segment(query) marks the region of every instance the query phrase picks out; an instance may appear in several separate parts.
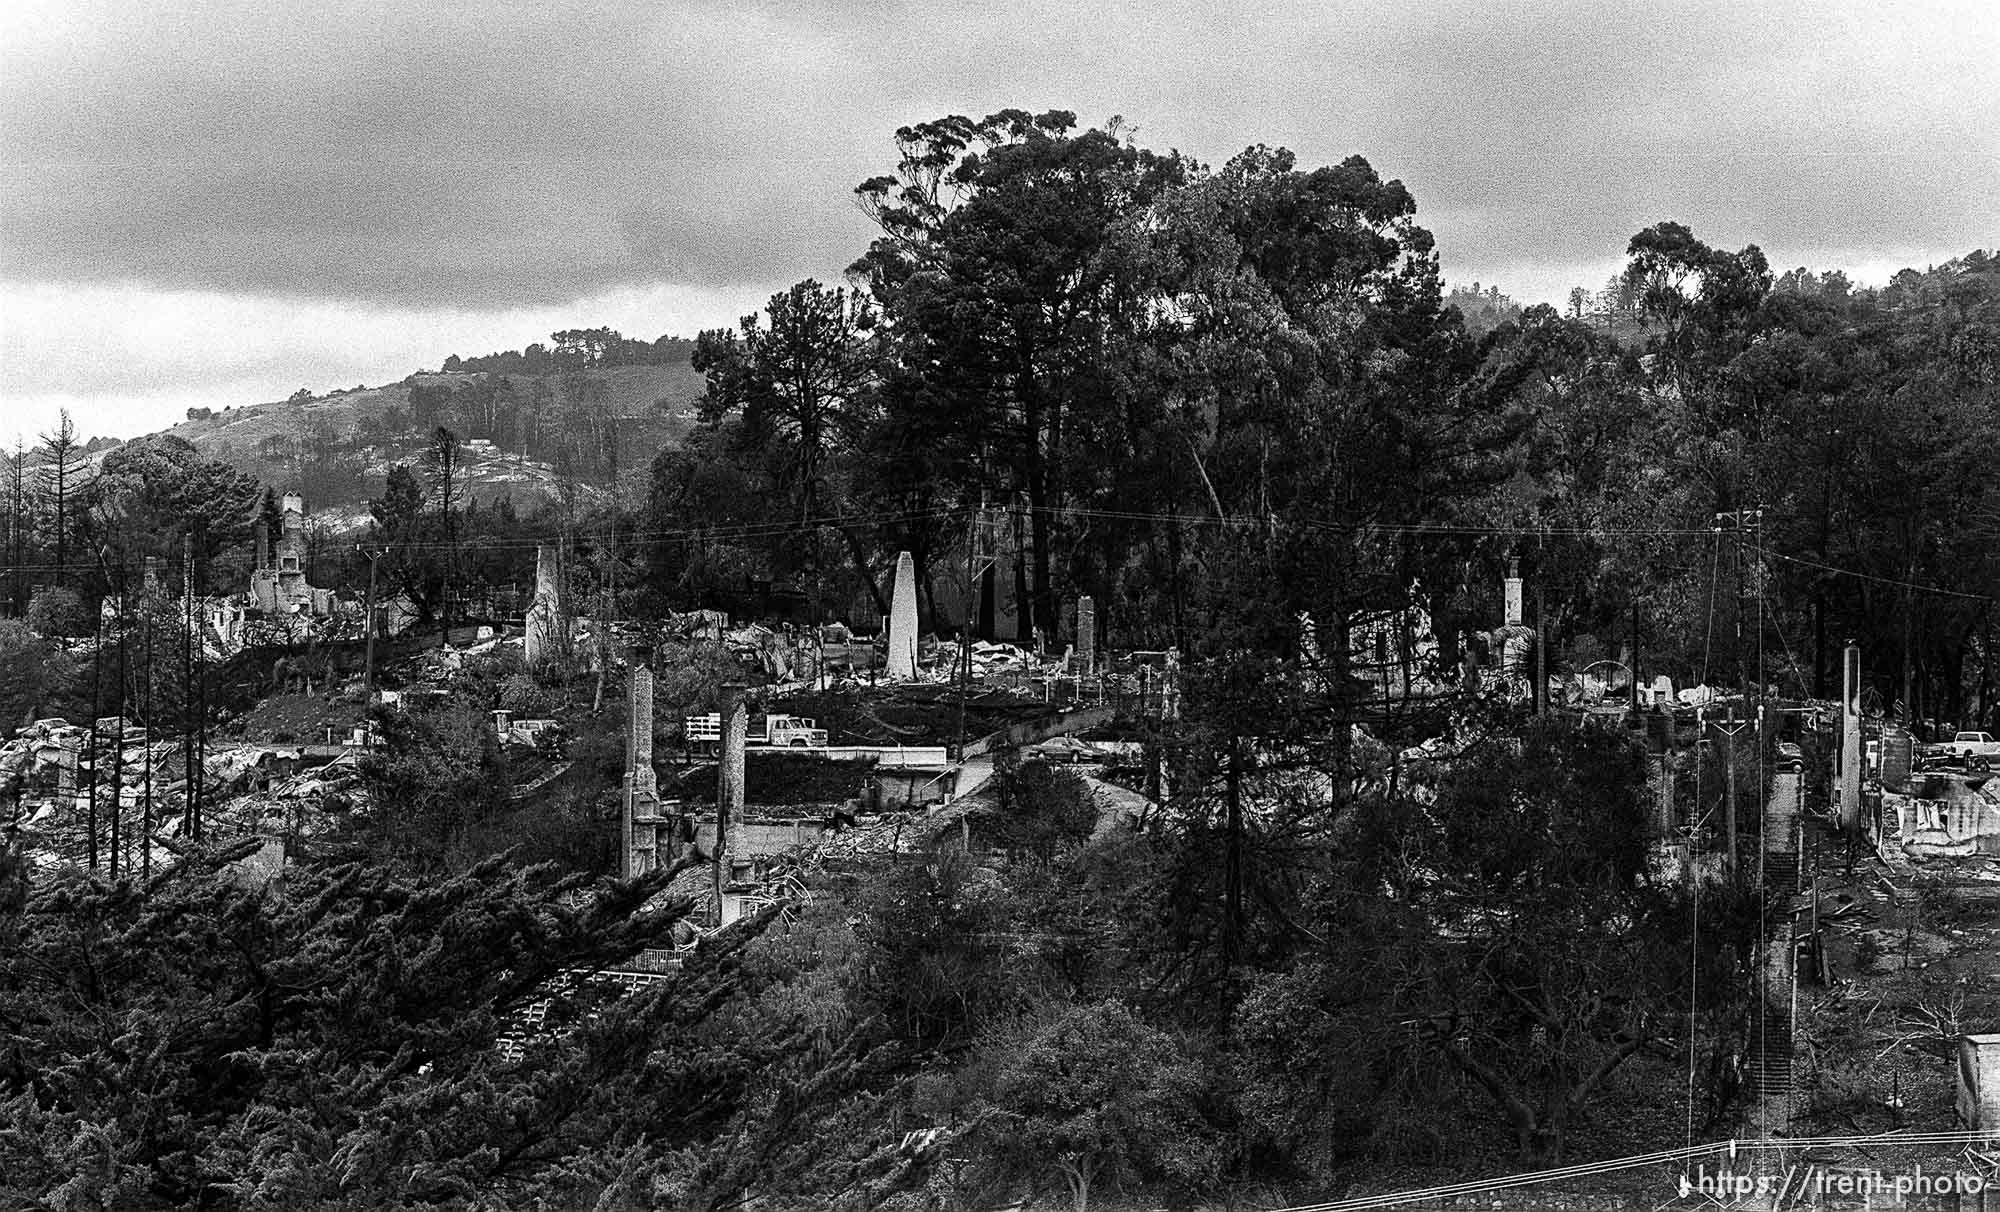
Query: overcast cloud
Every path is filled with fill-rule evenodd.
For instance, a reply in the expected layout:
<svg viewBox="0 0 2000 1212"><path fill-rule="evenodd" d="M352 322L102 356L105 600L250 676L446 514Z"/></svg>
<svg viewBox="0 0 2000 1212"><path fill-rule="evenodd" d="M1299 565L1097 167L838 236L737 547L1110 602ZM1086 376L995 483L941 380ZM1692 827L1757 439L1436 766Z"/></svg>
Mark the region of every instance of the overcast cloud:
<svg viewBox="0 0 2000 1212"><path fill-rule="evenodd" d="M978 6L953 2L747 3L681 0L566 6L507 3L50 3L0 5L0 409L30 432L68 405L85 431L127 434L168 424L189 403L233 404L390 378L457 353L521 346L560 326L607 323L640 337L727 323L793 279L837 276L869 238L850 190L890 165L895 127L952 112L1067 108L1090 124L1123 114L1145 143L1217 163L1253 141L1290 146L1310 165L1359 153L1412 188L1453 282L1493 282L1519 298L1552 300L1613 273L1630 233L1662 218L1681 219L1712 244L1760 243L1777 266L1840 267L1867 281L2000 242L2000 19L1990 3L1345 3Z"/></svg>

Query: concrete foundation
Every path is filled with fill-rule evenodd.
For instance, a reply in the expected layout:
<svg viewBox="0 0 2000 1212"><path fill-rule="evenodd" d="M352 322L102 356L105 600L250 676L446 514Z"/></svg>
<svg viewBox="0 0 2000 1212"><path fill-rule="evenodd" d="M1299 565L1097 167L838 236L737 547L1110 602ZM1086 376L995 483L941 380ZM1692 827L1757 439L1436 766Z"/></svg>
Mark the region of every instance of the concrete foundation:
<svg viewBox="0 0 2000 1212"><path fill-rule="evenodd" d="M1958 1042L1956 1072L1956 1108L1959 1120L1966 1129L1984 1133L1991 1137L2000 1137L2000 1033L1962 1035Z"/></svg>

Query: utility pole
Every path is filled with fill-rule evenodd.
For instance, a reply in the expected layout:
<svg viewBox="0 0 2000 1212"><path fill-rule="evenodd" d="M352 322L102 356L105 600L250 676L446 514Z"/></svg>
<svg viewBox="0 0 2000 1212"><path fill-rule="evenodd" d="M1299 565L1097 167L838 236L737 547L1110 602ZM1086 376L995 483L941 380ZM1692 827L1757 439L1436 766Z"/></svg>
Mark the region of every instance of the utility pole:
<svg viewBox="0 0 2000 1212"><path fill-rule="evenodd" d="M150 600L146 614L144 718L145 735L144 766L144 786L142 806L141 867L142 880L150 881L150 856L153 828L153 791L154 769L153 753L155 718L153 707L155 632Z"/></svg>
<svg viewBox="0 0 2000 1212"><path fill-rule="evenodd" d="M183 535L181 664L182 752L184 783L183 815L180 824L180 833L187 837L193 828L193 817L196 810L195 789L197 784L195 746L192 642L193 634L192 538L190 534Z"/></svg>
<svg viewBox="0 0 2000 1212"><path fill-rule="evenodd" d="M191 840L199 841L201 836L202 782L205 772L205 722L206 702L198 611L195 595L193 534L183 534L182 664L184 796L184 813L180 832Z"/></svg>
<svg viewBox="0 0 2000 1212"><path fill-rule="evenodd" d="M1758 574L1756 582L1758 610L1757 655L1759 711L1760 717L1759 733L1760 755L1764 752L1761 717L1764 709L1763 705L1767 694L1768 676L1766 665L1766 608L1769 584L1764 544L1764 511L1760 508L1755 511L1755 546Z"/></svg>
<svg viewBox="0 0 2000 1212"><path fill-rule="evenodd" d="M966 574L966 594L960 632L960 649L957 672L958 689L957 754L962 761L967 738L966 708L971 672L971 630L974 612L974 597L987 569L993 562L987 539L987 499L982 489L981 505L969 521Z"/></svg>
<svg viewBox="0 0 2000 1212"><path fill-rule="evenodd" d="M1859 646L1850 639L1843 651L1842 708L1842 737L1840 749L1839 783L1837 789L1841 826L1852 835L1863 828L1860 794L1865 760L1865 746L1861 723L1861 671Z"/></svg>
<svg viewBox="0 0 2000 1212"><path fill-rule="evenodd" d="M1719 533L1727 525L1735 540L1737 588L1734 632L1740 694L1750 685L1748 652L1743 639L1743 624L1746 611L1746 573L1744 555L1745 528L1754 525L1757 529L1757 543L1761 559L1763 508L1754 507L1714 513L1714 530ZM1758 638L1759 660L1759 695L1762 696L1761 681L1762 673L1761 594L1760 588L1760 632Z"/></svg>
<svg viewBox="0 0 2000 1212"><path fill-rule="evenodd" d="M1914 667L1912 645L1912 620L1915 604L1912 580L1914 576L1914 551L1906 559L1901 636L1901 702L1904 709L1903 721L1913 727L1917 720L1916 705L1914 698Z"/></svg>
<svg viewBox="0 0 2000 1212"><path fill-rule="evenodd" d="M113 740L108 873L114 880L119 873L122 838L122 792L123 758L127 709L127 589L123 561L121 557L116 588L117 668L117 714Z"/></svg>
<svg viewBox="0 0 2000 1212"><path fill-rule="evenodd" d="M91 720L83 758L79 760L78 768L81 775L88 766L87 819L88 836L86 849L88 869L95 873L99 862L98 833L98 782L97 773L102 691L101 683L103 639L102 613L100 605L95 622L92 662Z"/></svg>
<svg viewBox="0 0 2000 1212"><path fill-rule="evenodd" d="M1766 806L1760 803L1759 812L1759 846L1757 872L1760 902L1769 898L1765 889L1765 871L1769 837L1767 828L1769 821ZM1764 726L1765 718L1765 706L1760 702L1756 708L1756 739L1758 758L1758 777L1757 786L1761 795L1765 784L1763 759L1765 748Z"/></svg>
<svg viewBox="0 0 2000 1212"><path fill-rule="evenodd" d="M1631 628L1630 667L1628 671L1629 689L1629 709L1635 713L1640 705L1639 674L1640 669L1639 638L1640 609L1636 597L1631 606Z"/></svg>
<svg viewBox="0 0 2000 1212"><path fill-rule="evenodd" d="M375 687L375 667L374 662L375 644L377 590L377 563L383 551L370 552L357 543L355 549L369 561L369 576L366 599L364 627L365 644L364 667L364 687L371 701Z"/></svg>
<svg viewBox="0 0 2000 1212"><path fill-rule="evenodd" d="M190 838L200 842L202 834L202 814L205 807L206 748L208 715L205 644L202 628L203 619L198 601L191 591L189 600L195 681L193 689L196 696L195 782L191 789L192 806ZM189 584L192 591L195 586L196 563L190 558L189 569ZM205 523L197 521L196 525L205 531Z"/></svg>
<svg viewBox="0 0 2000 1212"><path fill-rule="evenodd" d="M1731 707L1730 726L1727 732L1729 739L1725 761L1726 775L1725 823L1726 835L1726 846L1725 869L1732 878L1736 875L1738 832L1736 788L1736 770L1734 760L1734 708Z"/></svg>
<svg viewBox="0 0 2000 1212"><path fill-rule="evenodd" d="M1988 610L1982 617L1981 664L1979 691L1979 713L1977 724L1979 729L1986 729L1993 716L1990 696L1992 643L1990 604Z"/></svg>
<svg viewBox="0 0 2000 1212"><path fill-rule="evenodd" d="M1694 748L1693 800L1689 812L1690 864L1693 859L1695 838L1705 822L1707 814L1703 807L1704 799L1705 754L1708 746L1707 726L1704 708L1696 707L1696 738Z"/></svg>
<svg viewBox="0 0 2000 1212"><path fill-rule="evenodd" d="M1536 567L1535 667L1532 700L1534 712L1538 715L1546 714L1548 707L1548 691L1546 673L1546 648L1547 630L1544 624L1545 606L1543 585L1545 578L1540 567Z"/></svg>
<svg viewBox="0 0 2000 1212"><path fill-rule="evenodd" d="M1735 716L1735 708L1731 705L1727 723L1714 726L1728 738L1725 757L1725 773L1726 795L1724 811L1726 843L1725 870L1732 879L1737 874L1738 813L1736 791L1736 769L1734 759L1734 739L1737 734L1753 724L1748 718L1739 724Z"/></svg>

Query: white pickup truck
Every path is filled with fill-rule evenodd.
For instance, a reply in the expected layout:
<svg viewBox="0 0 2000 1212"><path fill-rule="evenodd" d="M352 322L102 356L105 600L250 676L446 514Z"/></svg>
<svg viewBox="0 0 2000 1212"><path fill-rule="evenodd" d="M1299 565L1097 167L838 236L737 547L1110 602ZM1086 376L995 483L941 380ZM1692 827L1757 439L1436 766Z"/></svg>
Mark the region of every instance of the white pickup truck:
<svg viewBox="0 0 2000 1212"><path fill-rule="evenodd" d="M790 748L825 748L828 744L828 731L819 727L813 718L772 713L760 720L750 722L746 730L746 744ZM719 713L684 717L684 735L690 743L720 744L723 722Z"/></svg>
<svg viewBox="0 0 2000 1212"><path fill-rule="evenodd" d="M1990 769L1994 762L2000 759L2000 741L1995 741L1987 732L1959 731L1945 747L1948 760L1961 762L1973 769L1983 770Z"/></svg>

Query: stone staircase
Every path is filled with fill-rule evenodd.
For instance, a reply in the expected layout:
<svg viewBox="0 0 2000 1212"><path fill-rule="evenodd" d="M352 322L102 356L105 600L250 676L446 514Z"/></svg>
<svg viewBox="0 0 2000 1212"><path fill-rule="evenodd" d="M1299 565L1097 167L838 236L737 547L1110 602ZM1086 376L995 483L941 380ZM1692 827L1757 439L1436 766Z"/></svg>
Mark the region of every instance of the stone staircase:
<svg viewBox="0 0 2000 1212"><path fill-rule="evenodd" d="M1784 1134L1789 1130L1795 1093L1794 1046L1791 1012L1795 957L1793 922L1802 884L1802 857L1798 850L1796 773L1777 777L1763 817L1762 894L1765 899L1764 921L1767 932L1757 998L1750 1017L1743 1076L1750 1130L1759 1136Z"/></svg>
<svg viewBox="0 0 2000 1212"><path fill-rule="evenodd" d="M1795 852L1770 852L1763 857L1764 886L1768 893L1771 910L1775 912L1789 907L1792 898L1797 895L1800 885L1801 857Z"/></svg>
<svg viewBox="0 0 2000 1212"><path fill-rule="evenodd" d="M1788 1006L1770 1005L1760 1014L1754 1011L1750 1026L1744 1077L1746 1093L1756 1102L1773 1104L1771 1127L1781 1130L1788 1122L1794 1075L1792 1031Z"/></svg>

